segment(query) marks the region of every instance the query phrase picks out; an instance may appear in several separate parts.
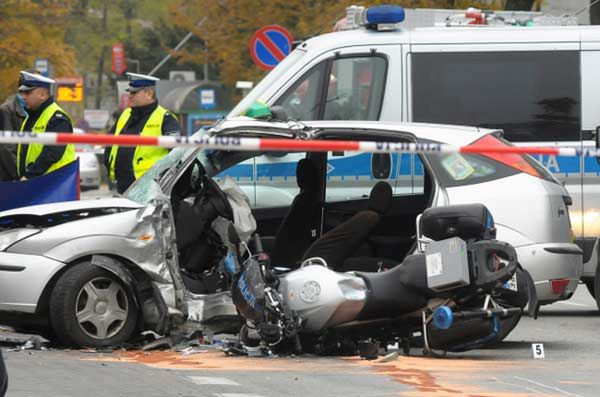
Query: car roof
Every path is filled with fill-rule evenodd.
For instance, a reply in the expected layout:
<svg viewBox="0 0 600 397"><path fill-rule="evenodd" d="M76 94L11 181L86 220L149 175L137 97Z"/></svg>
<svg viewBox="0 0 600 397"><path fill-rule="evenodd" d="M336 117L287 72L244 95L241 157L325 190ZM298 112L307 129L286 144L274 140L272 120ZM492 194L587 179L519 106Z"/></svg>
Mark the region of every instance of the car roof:
<svg viewBox="0 0 600 397"><path fill-rule="evenodd" d="M276 122L257 120L246 117L236 117L224 120L218 124L214 131L217 135L233 133L246 130L258 132L262 135L270 135L279 136L286 135L290 137L300 131L308 132L312 130L333 130L337 132L341 129L378 131L390 133L408 133L420 140L434 141L452 145L461 146L467 145L490 133L496 132L499 130L485 129L474 127L435 124L371 121L330 121Z"/></svg>

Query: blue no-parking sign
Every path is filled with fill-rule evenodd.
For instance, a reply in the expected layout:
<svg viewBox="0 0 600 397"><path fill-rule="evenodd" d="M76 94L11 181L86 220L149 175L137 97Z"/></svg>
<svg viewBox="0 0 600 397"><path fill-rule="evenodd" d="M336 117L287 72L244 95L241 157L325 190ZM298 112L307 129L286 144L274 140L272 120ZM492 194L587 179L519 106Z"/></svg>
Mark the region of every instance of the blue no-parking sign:
<svg viewBox="0 0 600 397"><path fill-rule="evenodd" d="M252 37L250 44L251 55L255 63L260 67L267 70L272 69L291 52L292 46L292 36L286 29L278 25L268 25L256 31Z"/></svg>

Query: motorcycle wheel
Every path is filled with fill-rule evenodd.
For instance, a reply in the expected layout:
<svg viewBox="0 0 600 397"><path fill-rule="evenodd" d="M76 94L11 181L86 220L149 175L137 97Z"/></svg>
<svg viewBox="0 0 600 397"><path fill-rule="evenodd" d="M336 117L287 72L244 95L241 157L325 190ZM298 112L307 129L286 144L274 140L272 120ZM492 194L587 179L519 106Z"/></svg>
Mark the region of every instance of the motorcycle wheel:
<svg viewBox="0 0 600 397"><path fill-rule="evenodd" d="M502 342L518 324L521 318L521 314L520 313L513 316L500 320L500 331L493 340L488 343L488 345L491 345Z"/></svg>

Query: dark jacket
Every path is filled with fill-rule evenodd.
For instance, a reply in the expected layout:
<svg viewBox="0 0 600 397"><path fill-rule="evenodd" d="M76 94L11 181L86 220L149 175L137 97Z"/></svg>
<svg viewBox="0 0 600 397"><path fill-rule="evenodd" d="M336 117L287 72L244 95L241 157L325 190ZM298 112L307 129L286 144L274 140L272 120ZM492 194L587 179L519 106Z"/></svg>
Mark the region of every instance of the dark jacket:
<svg viewBox="0 0 600 397"><path fill-rule="evenodd" d="M0 105L0 129L8 131L15 131L20 130L23 121L27 115L25 111L19 102L16 95L13 95ZM0 146L0 181L9 181L17 179L16 160L16 144L4 144Z"/></svg>
<svg viewBox="0 0 600 397"><path fill-rule="evenodd" d="M36 161L28 166L25 171L26 156L28 145L24 144L22 146L20 160L18 166L20 171L19 175L23 175L28 179L42 175L55 163L60 160L66 150L66 146L57 146L45 145L42 151ZM50 119L45 132L73 132L72 124L68 116L64 113L60 112L56 112ZM29 115L23 131L31 131L36 122L44 110L55 101L51 96L47 101L42 104L36 111L27 109Z"/></svg>
<svg viewBox="0 0 600 397"><path fill-rule="evenodd" d="M115 176L117 184L117 189L119 193L123 193L135 180L135 176L133 168L133 158L136 147L119 147L115 161ZM132 107L131 114L129 119L119 135L139 135L153 111L157 108L158 102L156 101L151 104L139 107ZM178 122L172 114L167 112L164 117L161 131L163 136L176 136L181 134L181 128ZM105 165L110 172L110 168L109 160L112 147L107 145L104 155ZM113 135L115 132L120 115L110 131Z"/></svg>

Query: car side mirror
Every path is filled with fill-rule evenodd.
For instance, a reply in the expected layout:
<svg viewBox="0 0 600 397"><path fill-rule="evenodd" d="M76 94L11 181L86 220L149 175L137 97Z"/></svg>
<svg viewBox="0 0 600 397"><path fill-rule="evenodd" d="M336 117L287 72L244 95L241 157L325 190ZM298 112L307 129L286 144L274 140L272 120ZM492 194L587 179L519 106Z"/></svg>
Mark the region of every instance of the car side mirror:
<svg viewBox="0 0 600 397"><path fill-rule="evenodd" d="M373 153L371 159L371 174L374 179L384 180L390 178L392 166L392 161L390 153Z"/></svg>

